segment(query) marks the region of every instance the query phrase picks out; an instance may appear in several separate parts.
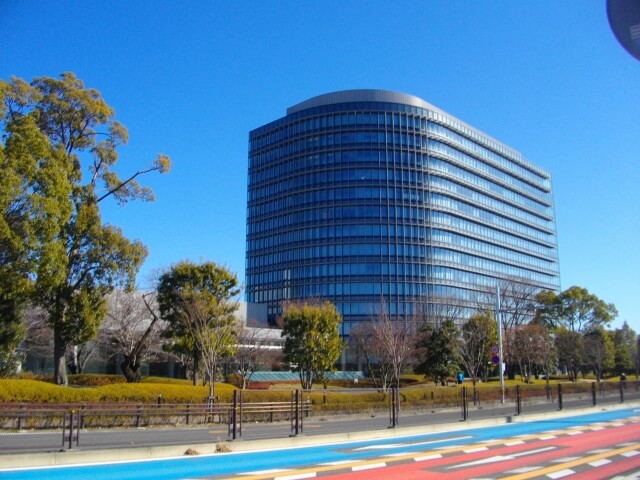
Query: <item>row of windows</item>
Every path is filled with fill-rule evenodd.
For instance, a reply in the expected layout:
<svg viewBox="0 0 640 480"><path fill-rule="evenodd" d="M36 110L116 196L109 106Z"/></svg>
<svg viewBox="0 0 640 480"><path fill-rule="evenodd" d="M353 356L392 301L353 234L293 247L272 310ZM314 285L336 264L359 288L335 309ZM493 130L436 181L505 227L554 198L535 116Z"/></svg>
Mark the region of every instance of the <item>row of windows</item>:
<svg viewBox="0 0 640 480"><path fill-rule="evenodd" d="M427 167L427 156L421 153L402 151L404 152L376 149L356 149L350 150L326 152L292 158L284 161L278 162L260 170L250 169L248 179L250 188L256 188L262 185L277 182L296 173L303 173L334 168L338 166L345 168L362 166L380 167L395 170L403 168L421 171Z"/></svg>
<svg viewBox="0 0 640 480"><path fill-rule="evenodd" d="M358 147L382 147L397 150L406 149L427 151L427 136L418 134L393 132L375 132L352 132L330 133L323 135L318 135L302 138L298 138L287 143L277 144L268 149L254 152L250 154L250 169L268 167L272 162L285 160L289 157L314 153L323 150L336 150L341 148Z"/></svg>
<svg viewBox="0 0 640 480"><path fill-rule="evenodd" d="M539 269L548 270L556 270L554 261L548 261L509 249L498 246L494 244L488 243L466 236L439 229L432 229L429 240L435 244L437 242L450 246L455 246L470 252L471 253L479 253L503 260L507 260Z"/></svg>
<svg viewBox="0 0 640 480"><path fill-rule="evenodd" d="M555 244L555 234L539 230L491 212L434 192L430 197L430 204L434 207L459 212L473 218L474 222L466 220L449 220L461 218L435 210L407 207L404 223L416 223L420 226L435 222L447 223L474 231L478 231L476 225L478 220L514 233L513 239L519 234L546 244ZM335 216L335 212L315 209L303 212L276 216L263 220L250 219L248 223L248 239L253 240L281 234L294 235L292 242L311 238L307 232L314 232L311 222L320 223ZM382 222L378 224L339 225L327 225L320 228L332 229L328 235L335 238L340 238L352 236L386 237L387 235L400 237L405 235L393 233L396 227L388 222ZM265 248L290 242L280 241L280 237L273 237L269 244L249 245L251 251L255 248ZM501 239L504 234L493 228L483 227L483 235L490 238ZM347 222L353 222L354 218L348 217ZM395 210L394 208L390 218L394 218ZM405 228L416 228L407 224ZM382 217L374 215L374 220ZM387 213L386 207L382 212Z"/></svg>
<svg viewBox="0 0 640 480"><path fill-rule="evenodd" d="M264 200L273 202L277 201L277 197L286 195L292 190L299 190L303 188L316 188L330 186L336 186L342 183L353 185L358 185L364 182L376 184L383 183L376 188L383 189L390 183L402 183L420 188L428 186L430 177L427 172L405 169L391 169L383 167L329 169L321 171L310 171L291 177L283 177L277 182L261 187L255 186L251 189L249 200L252 205ZM473 174L467 170L455 166L438 158L430 157L426 161L430 170L450 175L457 180L461 180L482 190L487 191L527 208L534 210L540 214L549 216L554 213L551 207L515 192L500 185ZM384 199L377 190L372 188L367 198ZM292 200L288 200L288 205L276 204L270 209L300 205ZM333 200L333 189L326 189L324 194L327 200ZM359 153L366 154L370 152L351 152L354 156Z"/></svg>
<svg viewBox="0 0 640 480"><path fill-rule="evenodd" d="M430 133L439 135L472 152L477 155L500 165L508 171L527 179L537 184L541 182L545 188L551 188L550 181L547 177L541 177L533 175L531 171L488 149L476 143L446 127L430 122L427 129Z"/></svg>
<svg viewBox="0 0 640 480"><path fill-rule="evenodd" d="M421 227L412 228L413 240L422 244L398 243L348 243L328 244L309 246L305 242L295 243L287 243L283 252L261 253L261 249L267 251L284 246L280 243L261 241L250 241L249 246L252 253L249 257L250 261L247 265L252 268L286 264L293 262L315 262L321 260L325 262L330 262L341 257L364 257L385 258L398 256L420 260L429 259L426 243L438 242L448 245L456 246L472 253L477 252L488 255L544 270L557 270L557 264L556 260L546 260L462 235L439 229L427 230ZM266 248L259 248L265 244ZM325 240L330 242L330 237Z"/></svg>
<svg viewBox="0 0 640 480"><path fill-rule="evenodd" d="M493 240L512 247L519 250L524 250L547 257L555 258L558 255L556 249L527 240L521 237L512 235L496 229L443 212L437 211L432 211L429 220L431 225L445 225L472 235L478 236Z"/></svg>
<svg viewBox="0 0 640 480"><path fill-rule="evenodd" d="M323 279L335 279L341 277L354 277L363 276L367 277L406 276L421 278L427 275L426 262L440 262L446 265L464 266L477 272L489 272L493 275L499 274L511 277L526 278L548 285L555 285L557 281L557 264L548 264L547 273L504 263L453 250L441 248L426 249L423 245L389 246L390 250L397 248L401 249L397 253L404 261L396 263L379 261L340 263L340 256L329 256L330 251L337 246L310 247L291 250L293 261L276 264L270 262L268 257L252 257L247 260L247 288L252 289L259 285L272 285L277 282L312 280L319 282ZM296 266L289 268L283 268L290 263ZM316 264L321 259L327 263ZM310 265L300 266L302 261ZM323 250L328 254L322 257Z"/></svg>
<svg viewBox="0 0 640 480"><path fill-rule="evenodd" d="M451 162L464 165L476 172L481 172L499 182L505 183L526 193L548 204L552 204L552 196L547 184L544 190L541 185L535 186L528 182L524 181L517 177L509 174L493 166L438 140L433 139L429 139L428 144L428 150L430 155L434 154L439 155Z"/></svg>
<svg viewBox="0 0 640 480"><path fill-rule="evenodd" d="M310 117L297 122L290 122L286 127L272 131L265 135L252 136L250 143L251 152L297 136L341 126L350 127L372 127L386 129L400 129L427 132L427 119L423 117L417 117L388 112L371 112L361 113L349 112L334 115Z"/></svg>
<svg viewBox="0 0 640 480"><path fill-rule="evenodd" d="M282 118L256 129L250 133L250 142L257 140L263 138L264 145L280 141L294 134L297 128L299 135L303 121L306 129L312 129L316 126L309 125L306 121L315 122L317 117L320 126L322 121L322 117L326 117L325 124L329 124L328 114L340 114L342 123L342 114L354 113L354 126L358 121L357 113L368 115L360 117L361 122L368 121L367 125L374 125L372 115L377 115L377 125L381 125L380 115L395 112L400 113L400 117L408 115L407 119L390 123L385 119L385 125L402 126L404 121L409 127L413 121L414 130L418 128L422 129L423 118L436 121L463 135L477 143L484 145L494 151L523 165L532 171L544 177L545 171L523 158L520 154L474 129L470 128L443 114L417 106L382 102L350 102L346 103L324 105L294 112ZM331 115L334 125L336 124L335 116ZM250 148L258 146L250 143ZM347 125L351 122L347 117Z"/></svg>
<svg viewBox="0 0 640 480"><path fill-rule="evenodd" d="M397 284L404 286L403 290L412 292L401 294L389 294L388 298L379 297L367 302L355 301L339 298L334 303L339 312L343 315L344 324L348 324L351 316L369 316L380 313L383 309L393 316L411 316L424 310L427 306L428 297L455 298L462 302L476 302L478 295L476 291L452 286L424 284ZM329 284L323 285L308 285L293 289L273 289L252 293L247 301L258 303L274 303L289 298L328 298ZM269 309L272 314L280 313L280 305ZM406 301L396 301L401 298Z"/></svg>
<svg viewBox="0 0 640 480"><path fill-rule="evenodd" d="M369 243L364 245L385 245L390 241L395 243L404 239L424 240L428 238L428 227L422 226L391 226L376 224L361 224L357 225L333 225L312 227L286 231L280 231L257 238L250 234L247 247L249 251L259 255L261 251L271 251L275 248L280 249L289 249L299 244L312 242L316 244L325 243L329 244L337 242L342 243L358 238L367 237L378 243ZM432 211L427 222L431 225L441 225L451 227L459 231L493 240L504 245L509 245L518 250L524 250L546 257L555 258L557 254L555 249L497 230L442 212ZM279 259L274 262L279 263L286 260ZM378 253L372 252L365 255L374 255ZM365 252L370 252L366 247ZM387 252L378 252L384 254Z"/></svg>
<svg viewBox="0 0 640 480"><path fill-rule="evenodd" d="M336 285L336 287L321 287L326 290L322 296L335 295L376 295L400 292L404 293L404 287L399 288L388 286L397 284L398 277L405 278L404 273L398 276L396 264L385 264L366 263L362 264L350 264L318 265L275 270L259 273L254 273L247 276L247 291L254 292L267 290L279 285L292 288L294 292L302 284L319 284ZM456 268L419 264L410 264L407 268L402 267L403 272L409 270L411 274L405 275L416 279L413 283L425 283L427 279L432 282L437 280L492 289L496 286L497 281L495 277ZM377 282L369 282L356 281L360 277L379 278ZM343 272L349 270L349 275L336 275L337 271ZM338 281L345 278L352 280L348 282ZM411 275L416 271L418 275Z"/></svg>
<svg viewBox="0 0 640 480"><path fill-rule="evenodd" d="M516 219L528 224L537 226L544 229L548 229L552 227L551 219L545 219L508 204L506 204L494 198L444 178L433 175L431 178L431 187L434 189L440 189L454 194L470 201L474 204L485 207L490 210L502 213L510 218Z"/></svg>
<svg viewBox="0 0 640 480"><path fill-rule="evenodd" d="M280 182L296 173L306 173L328 169L337 166L345 168L357 164L368 164L373 167L381 167L393 171L402 168L414 168L420 171L429 170L429 159L427 155L414 152L399 152L371 149L373 150L359 150L328 152L293 158L283 162L278 162L266 168L249 171L249 183L251 187L250 200L255 200L269 196L265 189L261 195L262 184ZM552 201L551 193L533 186L529 183L525 182L458 150L450 146L434 140L429 140L429 147L431 151L442 155L451 161L467 166L474 171L481 172L500 183L508 185L537 199L542 203L550 205Z"/></svg>
<svg viewBox="0 0 640 480"><path fill-rule="evenodd" d="M557 274L546 274L492 260L486 259L456 251L442 248L433 248L433 261L445 264L466 267L477 271L481 271L498 275L503 277L529 278L537 284L547 285L555 288L559 282Z"/></svg>
<svg viewBox="0 0 640 480"><path fill-rule="evenodd" d="M386 147L398 149L425 150L432 147L431 140L426 135L414 134L410 132L386 131L376 130L338 131L303 137L297 137L288 143L278 143L263 151L253 150L250 156L250 168L263 167L275 160L279 161L286 160L288 156L300 154L300 152L330 149L336 147L349 146ZM464 137L441 125L434 123L428 123L428 133L444 138L481 158L488 165L499 165L501 169L525 179L532 184L541 186L546 189L550 188L550 182L548 178L537 175L508 159Z"/></svg>
<svg viewBox="0 0 640 480"><path fill-rule="evenodd" d="M547 227L546 231L542 231L484 209L478 207L472 204L454 199L446 195L435 193L430 195L430 203L433 209L438 207L463 214L476 220L484 221L497 228L502 228L518 234L524 235L532 239L555 245L555 237L553 225L550 221ZM433 210L434 214L438 210Z"/></svg>
<svg viewBox="0 0 640 480"><path fill-rule="evenodd" d="M434 171L449 175L457 181L461 180L466 183L474 186L482 191L489 192L523 207L537 212L548 217L553 215L553 210L552 208L532 199L505 188L500 185L473 174L466 170L455 166L445 161L430 157L430 169Z"/></svg>
<svg viewBox="0 0 640 480"><path fill-rule="evenodd" d="M494 153L492 159L483 146L471 150L477 155L485 157L483 162L455 148L425 137L394 133L374 132L353 132L347 133L321 135L300 140L294 143L278 147L263 153L256 153L250 157L250 185L257 181L271 180L296 171L306 171L312 168L315 162L309 162L307 157L318 158L326 158L327 162L319 165L324 167L333 163L343 164L352 162L380 160L385 150L380 150L375 147L396 147L394 151L409 148L411 155L406 157L408 164L420 168L422 155L419 150L425 151L432 149L446 153L458 159L466 159L466 164L478 170L477 166L483 165L482 171L491 169L492 175L502 180L512 183L517 180L535 195L551 187L548 179L535 176L522 167L514 166L517 172L506 173L500 169L493 167L491 163L498 164L502 167L512 163ZM319 148L331 150L342 146L373 147L359 152L371 152L366 155L350 156L348 154L338 155L341 151L317 153L310 155L300 155L305 151L315 151ZM513 174L522 176L522 172L528 172L527 182L517 179ZM263 168L259 169L255 168L255 164L262 164ZM266 156L269 162L262 161L261 156ZM500 158L503 162L497 162L495 158ZM386 155L388 163L390 155Z"/></svg>
<svg viewBox="0 0 640 480"><path fill-rule="evenodd" d="M331 221L350 223L364 219L378 220L383 223L395 222L408 223L414 222L423 225L428 218L429 209L405 206L394 206L364 205L358 202L354 205L334 206L324 206L290 211L283 215L275 216L267 215L265 221L249 216L248 234L253 235L293 227L299 225ZM496 220L499 225L511 226L518 231L527 231L536 232L534 228L528 227L516 221L530 222L534 225L547 230L552 230L553 223L507 205L502 204L491 198L447 181L440 178L438 183L441 188L466 196L472 201L476 201L505 214L514 217L513 221L453 198L435 193L431 195L431 207L444 207L449 209L462 211L486 220ZM548 235L539 233L534 234L535 238L545 239Z"/></svg>
<svg viewBox="0 0 640 480"><path fill-rule="evenodd" d="M273 185L273 195L285 196L288 191L298 191L329 184L337 187L344 183L356 185L361 182L375 183L382 180L389 181L396 181L416 185L418 180L422 181L422 173L404 170L395 172L382 169L345 169L304 175ZM548 215L547 219L522 210L476 190L459 184L449 179L432 174L429 180L429 186L433 188L439 188L469 199L476 203L484 205L493 210L500 211L511 217L520 219L526 223L537 225L543 228L549 228L549 218L553 212L551 208L543 207L544 211ZM335 188L327 189L327 201L331 201L331 196L335 197ZM277 212L280 208L280 204L270 207L265 213ZM250 202L249 215L254 214L253 208L254 202ZM379 192L375 199L380 199L383 189L378 186ZM383 192L387 194L391 192L385 188ZM420 196L420 188L418 188L416 195ZM290 202L290 206L297 205ZM371 194L376 193L372 189Z"/></svg>

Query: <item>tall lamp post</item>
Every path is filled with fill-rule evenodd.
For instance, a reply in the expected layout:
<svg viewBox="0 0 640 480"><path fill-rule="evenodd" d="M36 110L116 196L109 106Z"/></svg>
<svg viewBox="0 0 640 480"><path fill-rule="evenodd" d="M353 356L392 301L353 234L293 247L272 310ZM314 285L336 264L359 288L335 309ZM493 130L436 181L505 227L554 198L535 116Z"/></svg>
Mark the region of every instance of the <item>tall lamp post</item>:
<svg viewBox="0 0 640 480"><path fill-rule="evenodd" d="M503 352L502 329L502 318L501 314L500 293L500 286L496 284L496 315L498 330L498 347L499 367L500 389L500 399L503 404L505 400L504 395L504 381L503 358Z"/></svg>

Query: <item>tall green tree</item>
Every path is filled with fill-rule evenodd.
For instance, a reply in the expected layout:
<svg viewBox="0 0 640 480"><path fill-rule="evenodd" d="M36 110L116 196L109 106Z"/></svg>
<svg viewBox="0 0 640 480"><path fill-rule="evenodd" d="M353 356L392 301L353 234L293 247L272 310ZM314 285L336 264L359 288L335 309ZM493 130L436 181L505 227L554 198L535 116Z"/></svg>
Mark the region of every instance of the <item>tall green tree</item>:
<svg viewBox="0 0 640 480"><path fill-rule="evenodd" d="M161 318L168 323L164 334L170 341L166 348L173 353L189 355L192 360L194 385L198 383L198 373L200 366L204 367L209 377L210 399L214 398L214 384L216 373L222 359L231 357L235 352L238 336L242 327L235 318L234 313L237 308L237 297L240 292L236 275L214 262L205 262L198 264L188 261L181 261L160 276L157 289L157 300Z"/></svg>
<svg viewBox="0 0 640 480"><path fill-rule="evenodd" d="M460 341L458 328L453 320L448 319L439 324L428 324L422 327L417 342L417 361L415 371L433 377L435 383L439 383L444 386L448 377L455 375L459 371L459 367L462 360L460 356Z"/></svg>
<svg viewBox="0 0 640 480"><path fill-rule="evenodd" d="M635 371L635 361L637 357L637 334L625 321L621 328L617 329L611 333L612 340L614 345L614 372L618 375Z"/></svg>
<svg viewBox="0 0 640 480"><path fill-rule="evenodd" d="M97 90L88 88L70 72L57 79L46 77L36 78L29 84L18 78L0 82L3 101L2 122L3 134L2 177L12 188L2 194L3 220L1 242L11 243L23 238L24 250L11 250L14 256L3 261L2 269L18 276L28 285L33 303L46 311L54 339L54 381L59 384L67 385L65 355L69 345L83 343L94 336L106 313L105 295L117 286L132 287L137 272L146 255L146 248L138 241L129 241L117 227L102 223L99 206L101 201L111 197L121 204L133 199L154 200L151 190L136 183L137 176L154 171L167 172L171 166L168 157L161 155L148 167L122 180L114 170L118 157L117 148L127 142L127 131L114 117L114 111L102 98ZM13 294L23 298L17 288Z"/></svg>
<svg viewBox="0 0 640 480"><path fill-rule="evenodd" d="M614 304L605 302L584 288L573 286L559 294L551 291L544 291L539 293L536 298L539 306L537 312L537 319L550 328L563 328L575 332L584 333L601 326L605 327L617 317L617 310Z"/></svg>
<svg viewBox="0 0 640 480"><path fill-rule="evenodd" d="M325 302L319 305L301 304L292 304L286 305L282 319L282 331L281 335L285 340L283 348L284 361L288 363L294 371L298 372L301 383L302 389L310 389L316 381L324 381L325 373L335 371L335 363L339 358L344 346L339 334L339 325L341 321L341 316L334 305L329 302Z"/></svg>
<svg viewBox="0 0 640 480"><path fill-rule="evenodd" d="M603 374L606 370L610 370L614 365L614 358L615 351L614 344L610 336L603 327L597 327L584 334L584 350L583 359L585 366L592 369L598 382L603 378Z"/></svg>
<svg viewBox="0 0 640 480"><path fill-rule="evenodd" d="M571 381L577 381L577 377L584 358L584 339L583 335L575 331L564 328L559 328L555 333L554 343L557 353L560 366L563 367L568 374Z"/></svg>

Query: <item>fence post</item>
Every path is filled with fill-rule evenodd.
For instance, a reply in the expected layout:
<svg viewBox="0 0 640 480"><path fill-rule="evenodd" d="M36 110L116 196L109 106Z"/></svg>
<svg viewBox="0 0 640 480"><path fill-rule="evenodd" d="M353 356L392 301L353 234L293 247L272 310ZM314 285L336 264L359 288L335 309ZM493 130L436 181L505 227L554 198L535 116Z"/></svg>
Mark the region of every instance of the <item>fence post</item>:
<svg viewBox="0 0 640 480"><path fill-rule="evenodd" d="M69 450L73 449L74 426L74 418L75 410L71 409L69 413L69 429L68 448Z"/></svg>
<svg viewBox="0 0 640 480"><path fill-rule="evenodd" d="M520 415L521 413L521 389L519 384L517 384L516 387L516 415Z"/></svg>
<svg viewBox="0 0 640 480"><path fill-rule="evenodd" d="M563 410L563 401L562 384L559 383L558 386L558 404L559 410Z"/></svg>
<svg viewBox="0 0 640 480"><path fill-rule="evenodd" d="M138 404L136 414L136 428L140 428L141 416L141 406L142 405Z"/></svg>
<svg viewBox="0 0 640 480"><path fill-rule="evenodd" d="M624 387L625 385L623 381L620 381L620 386L619 384L620 392L620 402L623 403L624 403Z"/></svg>
<svg viewBox="0 0 640 480"><path fill-rule="evenodd" d="M243 393L241 389L238 394L239 398L239 417L237 421L238 421L239 427L239 436L242 437L243 414Z"/></svg>
<svg viewBox="0 0 640 480"><path fill-rule="evenodd" d="M303 399L304 395L304 391L301 391L298 399L298 403L299 415L298 414L299 422L299 433L302 434L304 433L304 406L303 408L304 403Z"/></svg>
<svg viewBox="0 0 640 480"><path fill-rule="evenodd" d="M592 383L592 405L595 406L597 405L597 399L596 382Z"/></svg>
<svg viewBox="0 0 640 480"><path fill-rule="evenodd" d="M462 403L461 401L462 416L462 420L465 421L468 419L468 406L467 391L467 387L463 386L461 391L461 395Z"/></svg>
<svg viewBox="0 0 640 480"><path fill-rule="evenodd" d="M237 436L237 402L238 398L237 394L237 390L234 390L233 395L233 400L231 414L232 438L232 440L235 440Z"/></svg>
<svg viewBox="0 0 640 480"><path fill-rule="evenodd" d="M397 390L395 386L390 387L389 406L389 413L390 421L389 428L395 428L397 425Z"/></svg>
<svg viewBox="0 0 640 480"><path fill-rule="evenodd" d="M185 413L186 420L186 424L189 425L190 421L190 403L187 403L186 406L186 415Z"/></svg>
<svg viewBox="0 0 640 480"><path fill-rule="evenodd" d="M24 406L21 402L18 414L18 423L17 427L19 431L22 430L24 411Z"/></svg>
<svg viewBox="0 0 640 480"><path fill-rule="evenodd" d="M65 411L63 416L62 435L62 448L64 451L65 446L66 434L67 416L67 412Z"/></svg>
<svg viewBox="0 0 640 480"><path fill-rule="evenodd" d="M291 436L297 436L299 433L299 390L297 389L294 391L292 391L291 404L291 432L292 432Z"/></svg>

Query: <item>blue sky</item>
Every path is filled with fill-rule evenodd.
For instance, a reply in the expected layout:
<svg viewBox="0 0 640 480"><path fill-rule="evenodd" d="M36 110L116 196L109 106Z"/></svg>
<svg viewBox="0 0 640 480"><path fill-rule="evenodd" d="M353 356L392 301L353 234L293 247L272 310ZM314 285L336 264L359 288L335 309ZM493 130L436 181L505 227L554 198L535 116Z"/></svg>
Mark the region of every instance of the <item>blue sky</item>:
<svg viewBox="0 0 640 480"><path fill-rule="evenodd" d="M149 163L159 151L173 158L173 170L168 176L148 176L143 181L156 191L155 203L106 204L102 212L106 221L122 227L127 236L142 240L151 251L139 278L141 285L148 273L183 259L212 260L226 265L244 280L247 156L248 131L284 115L287 107L313 96L342 89L363 88L389 89L416 95L516 149L553 174L559 243L562 289L579 284L619 308L618 326L625 320L640 333L640 201L640 65L617 42L608 25L604 0L450 1L190 1L70 1L0 0L0 78L52 76L71 70L89 86L98 89L130 132L130 143L120 150L119 172L124 176Z"/></svg>

